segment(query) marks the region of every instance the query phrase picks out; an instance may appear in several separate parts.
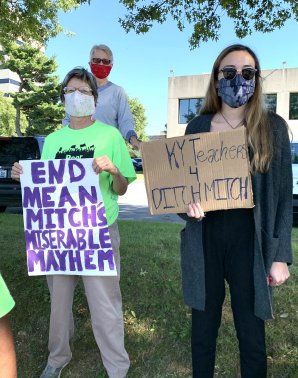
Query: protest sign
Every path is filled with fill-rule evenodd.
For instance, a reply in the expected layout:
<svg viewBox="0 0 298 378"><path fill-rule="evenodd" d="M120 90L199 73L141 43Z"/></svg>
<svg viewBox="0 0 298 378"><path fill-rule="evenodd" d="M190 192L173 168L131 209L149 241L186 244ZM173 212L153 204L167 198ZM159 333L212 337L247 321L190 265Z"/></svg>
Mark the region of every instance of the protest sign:
<svg viewBox="0 0 298 378"><path fill-rule="evenodd" d="M21 179L24 224L28 271L28 275L61 274L100 276L113 276L117 274L105 212L105 208L99 186L99 180L92 168L92 159L82 159L78 160L68 159L19 161L23 168Z"/></svg>
<svg viewBox="0 0 298 378"><path fill-rule="evenodd" d="M144 175L150 214L177 213L186 213L189 203L200 202L204 212L215 210L237 208L250 208L254 206L252 195L251 180L245 127L241 127L237 130L221 132L201 133L179 137L169 138L150 142L142 143L141 147Z"/></svg>

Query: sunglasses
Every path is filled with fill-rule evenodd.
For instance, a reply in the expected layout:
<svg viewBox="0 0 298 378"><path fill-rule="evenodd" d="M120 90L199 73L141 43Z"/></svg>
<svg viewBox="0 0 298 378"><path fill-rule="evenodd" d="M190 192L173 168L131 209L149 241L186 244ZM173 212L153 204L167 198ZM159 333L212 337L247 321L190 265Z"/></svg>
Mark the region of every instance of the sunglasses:
<svg viewBox="0 0 298 378"><path fill-rule="evenodd" d="M107 59L96 58L92 58L91 61L94 64L100 64L101 62L105 65L109 65L111 62L111 60Z"/></svg>
<svg viewBox="0 0 298 378"><path fill-rule="evenodd" d="M238 72L236 68L230 67L225 67L218 72L222 72L225 80L231 80L235 78ZM248 67L242 69L240 74L245 80L249 80L253 79L255 75L258 70L254 68L250 67Z"/></svg>
<svg viewBox="0 0 298 378"><path fill-rule="evenodd" d="M88 87L81 87L77 88L73 87L64 87L63 90L64 94L71 94L78 90L81 93L85 95L90 95L90 97L93 93L92 90Z"/></svg>

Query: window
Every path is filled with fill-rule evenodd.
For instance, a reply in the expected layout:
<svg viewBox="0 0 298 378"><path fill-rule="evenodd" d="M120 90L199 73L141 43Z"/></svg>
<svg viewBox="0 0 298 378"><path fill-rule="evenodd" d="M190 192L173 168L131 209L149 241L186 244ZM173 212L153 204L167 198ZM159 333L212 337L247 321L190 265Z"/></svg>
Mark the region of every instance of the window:
<svg viewBox="0 0 298 378"><path fill-rule="evenodd" d="M0 79L0 84L5 84L9 83L17 86L20 86L20 82L17 81L12 79L6 78L2 79Z"/></svg>
<svg viewBox="0 0 298 378"><path fill-rule="evenodd" d="M298 118L298 93L290 93L289 115L289 119L292 120L297 120Z"/></svg>
<svg viewBox="0 0 298 378"><path fill-rule="evenodd" d="M188 99L179 99L179 114L178 118L179 120L179 124L183 124L187 123L197 115L198 115L200 109L204 100L204 98L190 98Z"/></svg>
<svg viewBox="0 0 298 378"><path fill-rule="evenodd" d="M268 110L273 111L271 112L276 112L277 96L277 94L264 94L264 98L265 104Z"/></svg>

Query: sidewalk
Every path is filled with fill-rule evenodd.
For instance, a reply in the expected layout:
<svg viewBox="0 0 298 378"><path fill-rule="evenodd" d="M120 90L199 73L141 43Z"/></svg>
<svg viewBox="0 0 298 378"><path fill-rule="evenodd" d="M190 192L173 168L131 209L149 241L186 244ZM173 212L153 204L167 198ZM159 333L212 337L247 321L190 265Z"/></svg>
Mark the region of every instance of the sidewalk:
<svg viewBox="0 0 298 378"><path fill-rule="evenodd" d="M185 223L178 215L174 214L151 215L148 208L148 204L146 192L145 185L143 180L137 180L129 185L126 194L122 196L119 196L118 202L119 204L119 219L136 220L144 221L163 222L181 223L181 224Z"/></svg>

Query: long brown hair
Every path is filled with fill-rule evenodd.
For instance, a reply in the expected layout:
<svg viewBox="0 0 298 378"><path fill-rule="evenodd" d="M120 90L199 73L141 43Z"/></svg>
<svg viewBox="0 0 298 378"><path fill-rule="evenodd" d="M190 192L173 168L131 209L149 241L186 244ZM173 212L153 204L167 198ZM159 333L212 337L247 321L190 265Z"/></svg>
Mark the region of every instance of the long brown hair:
<svg viewBox="0 0 298 378"><path fill-rule="evenodd" d="M222 105L222 101L217 92L218 73L221 61L230 53L236 51L246 51L251 55L255 62L255 67L257 70L255 77L255 90L253 95L246 104L244 121L246 126L248 141L253 153L251 161L251 168L252 172L266 172L268 168L273 155L272 132L269 121L268 114L264 104L261 82L261 70L259 61L255 53L247 46L239 44L235 44L225 48L219 55L215 61L212 70L210 80L205 99L205 101L201 109L200 114L213 113L220 112Z"/></svg>

